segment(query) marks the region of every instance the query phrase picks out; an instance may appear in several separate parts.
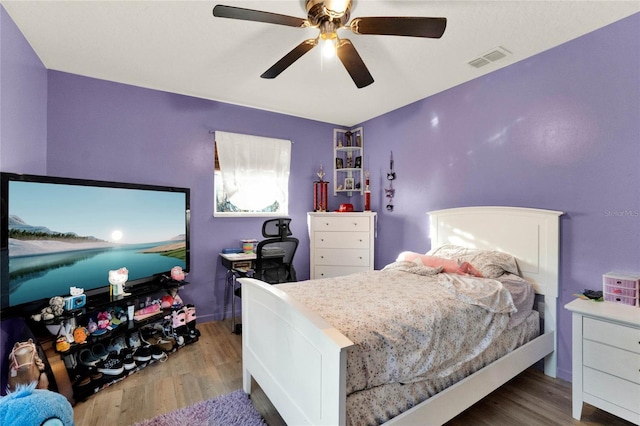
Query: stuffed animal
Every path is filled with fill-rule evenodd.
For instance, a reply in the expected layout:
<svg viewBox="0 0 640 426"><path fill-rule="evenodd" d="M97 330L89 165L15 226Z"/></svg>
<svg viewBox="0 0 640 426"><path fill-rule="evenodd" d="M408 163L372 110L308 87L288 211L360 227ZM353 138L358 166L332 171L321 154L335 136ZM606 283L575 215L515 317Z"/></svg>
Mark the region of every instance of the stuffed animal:
<svg viewBox="0 0 640 426"><path fill-rule="evenodd" d="M60 426L58 425L70 426L74 425L73 408L67 399L62 395L52 391L41 389L35 389L35 384L28 385L19 385L15 391L9 393L0 399L0 424L9 425L27 425Z"/></svg>
<svg viewBox="0 0 640 426"><path fill-rule="evenodd" d="M455 260L442 258L434 256L424 255L414 252L406 251L401 253L395 261L408 261L416 263L417 265L431 267L433 268L442 267L444 273L455 273L461 275L471 275L477 277L482 277L482 273L475 268L468 262L459 263Z"/></svg>
<svg viewBox="0 0 640 426"><path fill-rule="evenodd" d="M32 315L32 319L35 321L45 320L46 321L62 315L64 311L64 307L65 303L63 298L59 296L53 296L49 301L49 306L43 308L39 314Z"/></svg>
<svg viewBox="0 0 640 426"><path fill-rule="evenodd" d="M79 326L73 331L73 335L75 343L82 344L86 342L88 335L88 331L87 327Z"/></svg>
<svg viewBox="0 0 640 426"><path fill-rule="evenodd" d="M170 274L172 279L178 281L182 281L185 279L185 275L186 275L182 268L180 266L176 266L171 269Z"/></svg>
<svg viewBox="0 0 640 426"><path fill-rule="evenodd" d="M48 377L44 371L45 365L39 356L34 342L31 338L24 342L16 342L9 356L10 363L9 368L8 386L9 390L15 390L20 385L35 383L39 389L47 389L49 385Z"/></svg>
<svg viewBox="0 0 640 426"><path fill-rule="evenodd" d="M173 307L174 308L178 308L183 306L183 302L181 298L178 294L178 289L172 288L167 291L169 293L161 298L161 306L165 309Z"/></svg>
<svg viewBox="0 0 640 426"><path fill-rule="evenodd" d="M97 316L98 323L97 324L98 329L104 329L108 328L111 322L111 315L106 311L102 312L99 312Z"/></svg>
<svg viewBox="0 0 640 426"><path fill-rule="evenodd" d="M128 279L128 270L124 267L117 270L110 270L108 274L108 280L111 285L111 293L113 296L128 295L124 290L124 285Z"/></svg>

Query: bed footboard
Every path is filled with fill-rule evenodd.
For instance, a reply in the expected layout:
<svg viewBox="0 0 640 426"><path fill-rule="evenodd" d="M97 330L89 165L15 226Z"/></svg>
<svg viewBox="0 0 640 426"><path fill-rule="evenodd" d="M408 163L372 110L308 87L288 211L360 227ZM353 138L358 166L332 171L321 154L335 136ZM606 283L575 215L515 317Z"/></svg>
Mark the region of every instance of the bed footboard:
<svg viewBox="0 0 640 426"><path fill-rule="evenodd" d="M305 425L344 425L346 421L346 368L347 350L353 343L319 316L271 285L251 278L241 278L242 292L243 387L246 393L251 393L251 378L253 377L267 395L287 424Z"/></svg>

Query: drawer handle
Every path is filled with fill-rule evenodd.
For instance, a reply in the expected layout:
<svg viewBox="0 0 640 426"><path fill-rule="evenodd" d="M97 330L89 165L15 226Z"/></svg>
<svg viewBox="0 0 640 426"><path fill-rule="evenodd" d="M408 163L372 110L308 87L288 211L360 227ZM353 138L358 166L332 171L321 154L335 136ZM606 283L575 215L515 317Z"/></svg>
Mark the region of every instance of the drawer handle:
<svg viewBox="0 0 640 426"><path fill-rule="evenodd" d="M321 238L320 241L323 242L324 242L324 239Z"/></svg>
<svg viewBox="0 0 640 426"><path fill-rule="evenodd" d="M359 256L359 259L363 259L363 257L361 256Z"/></svg>
<svg viewBox="0 0 640 426"><path fill-rule="evenodd" d="M322 260L323 258L324 260L324 256L320 256Z"/></svg>

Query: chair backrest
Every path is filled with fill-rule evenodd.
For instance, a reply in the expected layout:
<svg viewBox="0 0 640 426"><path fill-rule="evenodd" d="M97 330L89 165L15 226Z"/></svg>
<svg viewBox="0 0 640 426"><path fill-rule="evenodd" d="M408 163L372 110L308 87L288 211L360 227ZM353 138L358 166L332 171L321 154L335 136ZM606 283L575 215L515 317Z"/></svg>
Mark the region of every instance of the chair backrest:
<svg viewBox="0 0 640 426"><path fill-rule="evenodd" d="M299 243L299 239L289 236L292 235L289 225L292 219L286 218L276 218L267 220L263 223L262 234L267 238L259 242L256 248L256 260L255 277L261 280L272 284L297 281L295 270L293 266L293 260Z"/></svg>
<svg viewBox="0 0 640 426"><path fill-rule="evenodd" d="M289 218L276 218L267 220L263 224L262 229L262 233L263 237L268 238L285 238L292 235L289 225L290 225L291 219Z"/></svg>

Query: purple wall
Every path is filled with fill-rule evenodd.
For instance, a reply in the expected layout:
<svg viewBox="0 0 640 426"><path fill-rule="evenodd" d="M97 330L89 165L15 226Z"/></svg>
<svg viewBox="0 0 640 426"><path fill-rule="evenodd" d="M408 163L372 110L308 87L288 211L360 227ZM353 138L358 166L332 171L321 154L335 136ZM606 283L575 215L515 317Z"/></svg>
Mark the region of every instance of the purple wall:
<svg viewBox="0 0 640 426"><path fill-rule="evenodd" d="M222 319L225 271L220 264L218 254L224 247L239 247L242 238L261 238L262 218L213 218L214 193L213 180L214 168L213 135L208 133L211 129L293 140L290 188L290 211L293 234L301 240L294 262L300 279L309 277L309 242L306 225L306 212L312 208L312 181L321 162L326 166L332 163L331 141L333 125L268 112L57 72L49 71L48 136L48 175L188 187L191 191L191 272L187 279L192 283L182 294L184 301L198 301L198 315L203 320Z"/></svg>
<svg viewBox="0 0 640 426"><path fill-rule="evenodd" d="M640 191L639 182L640 90L640 14L503 69L364 123L365 129L365 166L372 170L373 209L379 212L376 267L381 268L403 250L429 250L427 210L471 205L513 205L566 211L562 219L559 357L560 377L570 379L570 317L562 307L576 291L600 287L602 273L616 268L640 272ZM56 72L48 71L48 94L41 89L23 97L5 100L8 86L14 83L42 85L42 66L35 64L36 74L6 78L5 65L9 53L18 55L18 60L30 63L34 52L20 48L23 38L6 41L4 28L0 46L2 106L2 171L43 173L42 156L46 154L46 173L53 175L191 187L192 191L192 272L182 298L197 302L201 320L221 319L224 272L216 255L224 247L237 246L239 238L258 237L262 219L213 219L213 144L209 130L220 130L293 140L290 213L293 219L293 232L302 241L295 265L301 280L309 276L306 212L312 208L311 185L320 162L330 171L332 125L282 115ZM46 120L39 115L30 120L11 116L11 125L19 129L18 137L6 138L8 101L29 112L47 99ZM394 213L386 213L383 190L390 150L394 152L397 178ZM48 134L46 146L37 138L24 138L32 125ZM1 24L5 27L6 13L0 11ZM332 199L331 209L344 200ZM602 65L593 58L607 58Z"/></svg>
<svg viewBox="0 0 640 426"><path fill-rule="evenodd" d="M41 174L46 174L47 130L46 126L47 106L47 71L20 31L4 9L0 6L0 170L6 171Z"/></svg>
<svg viewBox="0 0 640 426"><path fill-rule="evenodd" d="M566 379L571 378L571 316L563 307L585 288L601 289L603 273L613 270L640 272L640 13L619 22L518 63L364 123L367 146L366 156L372 171L373 209L379 212L376 263L378 268L392 261L401 250L425 251L429 250L427 211L460 206L483 205L510 205L565 211L561 221L561 263L559 313L559 376ZM394 212L387 213L382 192L391 149L397 174Z"/></svg>

